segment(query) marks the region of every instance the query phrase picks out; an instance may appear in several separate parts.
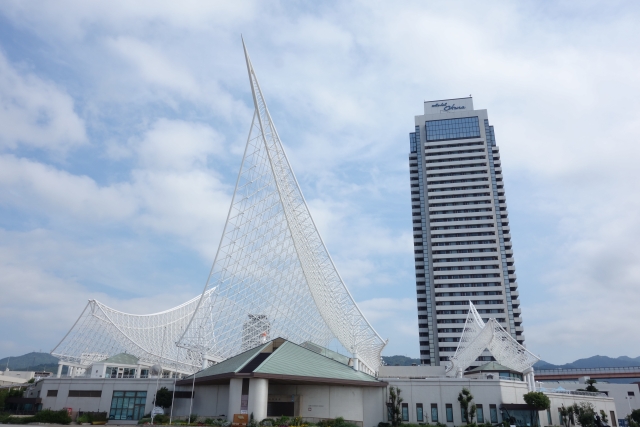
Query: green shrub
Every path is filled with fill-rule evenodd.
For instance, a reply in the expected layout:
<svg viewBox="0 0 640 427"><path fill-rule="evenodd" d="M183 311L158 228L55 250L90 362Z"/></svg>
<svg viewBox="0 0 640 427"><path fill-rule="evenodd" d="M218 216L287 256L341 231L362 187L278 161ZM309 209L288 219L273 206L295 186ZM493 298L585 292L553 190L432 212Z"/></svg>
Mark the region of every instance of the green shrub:
<svg viewBox="0 0 640 427"><path fill-rule="evenodd" d="M188 420L189 423L195 423L197 421L198 417L198 415L196 414L191 414Z"/></svg>
<svg viewBox="0 0 640 427"><path fill-rule="evenodd" d="M378 425L378 427L391 427L391 423L387 422L379 422Z"/></svg>
<svg viewBox="0 0 640 427"><path fill-rule="evenodd" d="M169 417L165 415L159 414L160 415L156 415L153 419L153 423L156 424L161 424L168 423L169 421Z"/></svg>
<svg viewBox="0 0 640 427"><path fill-rule="evenodd" d="M34 415L34 422L46 423L59 424L69 424L72 420L68 413L66 409L55 411L48 409L46 409L39 412Z"/></svg>
<svg viewBox="0 0 640 427"><path fill-rule="evenodd" d="M84 414L78 417L77 416L76 422L79 423L90 423L91 421L90 417L88 414Z"/></svg>
<svg viewBox="0 0 640 427"><path fill-rule="evenodd" d="M143 418L138 421L138 425L139 424L151 423L151 419L150 417L148 418Z"/></svg>

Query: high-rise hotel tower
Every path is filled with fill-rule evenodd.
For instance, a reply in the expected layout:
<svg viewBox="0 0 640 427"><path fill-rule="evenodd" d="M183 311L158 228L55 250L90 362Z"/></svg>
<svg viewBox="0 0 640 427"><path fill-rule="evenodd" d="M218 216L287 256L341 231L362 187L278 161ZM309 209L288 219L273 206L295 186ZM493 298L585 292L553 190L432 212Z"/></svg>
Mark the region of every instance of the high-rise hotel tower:
<svg viewBox="0 0 640 427"><path fill-rule="evenodd" d="M524 343L520 303L518 295L509 223L499 151L485 110L474 110L472 97L424 102L424 115L415 116L415 132L410 134L410 151L409 160L420 349L422 365L442 365L455 353L469 309L468 300L473 303L484 320L495 318L520 344ZM477 361L475 367L493 359L486 351Z"/></svg>

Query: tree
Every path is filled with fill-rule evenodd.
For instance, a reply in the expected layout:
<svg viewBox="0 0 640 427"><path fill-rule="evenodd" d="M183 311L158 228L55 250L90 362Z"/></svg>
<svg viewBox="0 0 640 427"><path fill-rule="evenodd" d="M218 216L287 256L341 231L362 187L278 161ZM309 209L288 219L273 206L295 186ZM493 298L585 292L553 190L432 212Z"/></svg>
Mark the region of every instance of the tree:
<svg viewBox="0 0 640 427"><path fill-rule="evenodd" d="M575 415L575 421L583 427L595 427L595 416L596 414L594 406L588 402L580 402L573 405L573 411Z"/></svg>
<svg viewBox="0 0 640 427"><path fill-rule="evenodd" d="M627 421L628 421L629 427L640 427L640 409L636 409L631 412L631 414L626 417Z"/></svg>
<svg viewBox="0 0 640 427"><path fill-rule="evenodd" d="M461 392L459 393L458 400L460 404L463 416L463 421L466 421L467 425L472 423L476 413L477 408L475 403L473 403L473 396L467 388L463 388Z"/></svg>
<svg viewBox="0 0 640 427"><path fill-rule="evenodd" d="M167 408L172 406L172 401L173 399L172 392L167 389L166 387L162 387L157 391L156 396L156 400L155 405L163 408Z"/></svg>
<svg viewBox="0 0 640 427"><path fill-rule="evenodd" d="M598 383L596 379L589 379L585 381L588 385L585 390L585 391L592 392L596 392L600 391L592 384Z"/></svg>
<svg viewBox="0 0 640 427"><path fill-rule="evenodd" d="M531 391L533 392L526 393L523 397L528 406L531 408L530 416L531 420L531 425L535 425L539 424L539 419L538 415L539 411L548 410L550 407L550 400L548 396L541 392Z"/></svg>
<svg viewBox="0 0 640 427"><path fill-rule="evenodd" d="M400 425L402 421L401 410L401 403L403 402L403 398L400 396L401 392L400 388L395 387L391 386L389 390L389 400L388 404L390 419L392 426L396 427Z"/></svg>
<svg viewBox="0 0 640 427"><path fill-rule="evenodd" d="M600 412L600 417L602 421L602 422L607 423L608 421L608 417L605 411L601 409Z"/></svg>
<svg viewBox="0 0 640 427"><path fill-rule="evenodd" d="M559 409L562 420L561 420L564 427L570 427L571 424L575 424L574 417L573 406L569 406L567 409L563 404Z"/></svg>

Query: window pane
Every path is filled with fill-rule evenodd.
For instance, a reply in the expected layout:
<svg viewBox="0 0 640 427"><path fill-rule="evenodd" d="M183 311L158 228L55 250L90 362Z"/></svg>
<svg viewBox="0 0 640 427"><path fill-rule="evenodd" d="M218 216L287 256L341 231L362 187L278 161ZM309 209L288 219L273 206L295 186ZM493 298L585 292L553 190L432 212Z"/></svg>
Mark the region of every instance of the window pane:
<svg viewBox="0 0 640 427"><path fill-rule="evenodd" d="M453 422L453 412L452 405L450 404L446 404L446 414L447 422Z"/></svg>
<svg viewBox="0 0 640 427"><path fill-rule="evenodd" d="M480 423L484 423L484 418L483 409L482 405L477 405L477 411L476 409L477 418L477 422Z"/></svg>
<svg viewBox="0 0 640 427"><path fill-rule="evenodd" d="M438 413L437 404L432 404L431 407L431 421L435 423L436 422L438 422Z"/></svg>
<svg viewBox="0 0 640 427"><path fill-rule="evenodd" d="M409 421L408 404L404 404L403 402L402 407L402 421Z"/></svg>
<svg viewBox="0 0 640 427"><path fill-rule="evenodd" d="M497 409L496 405L490 405L490 412L491 422L495 424L496 423L498 423Z"/></svg>
<svg viewBox="0 0 640 427"><path fill-rule="evenodd" d="M418 422L422 422L424 421L423 412L423 408L422 404L417 404L416 407L416 412L417 420Z"/></svg>

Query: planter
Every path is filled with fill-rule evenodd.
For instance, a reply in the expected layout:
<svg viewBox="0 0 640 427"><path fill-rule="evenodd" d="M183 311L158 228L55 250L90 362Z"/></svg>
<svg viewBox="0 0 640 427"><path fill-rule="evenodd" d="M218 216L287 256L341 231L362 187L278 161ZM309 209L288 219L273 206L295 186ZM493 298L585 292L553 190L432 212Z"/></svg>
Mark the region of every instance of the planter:
<svg viewBox="0 0 640 427"><path fill-rule="evenodd" d="M104 425L108 422L106 421L93 421L92 424L95 425Z"/></svg>

